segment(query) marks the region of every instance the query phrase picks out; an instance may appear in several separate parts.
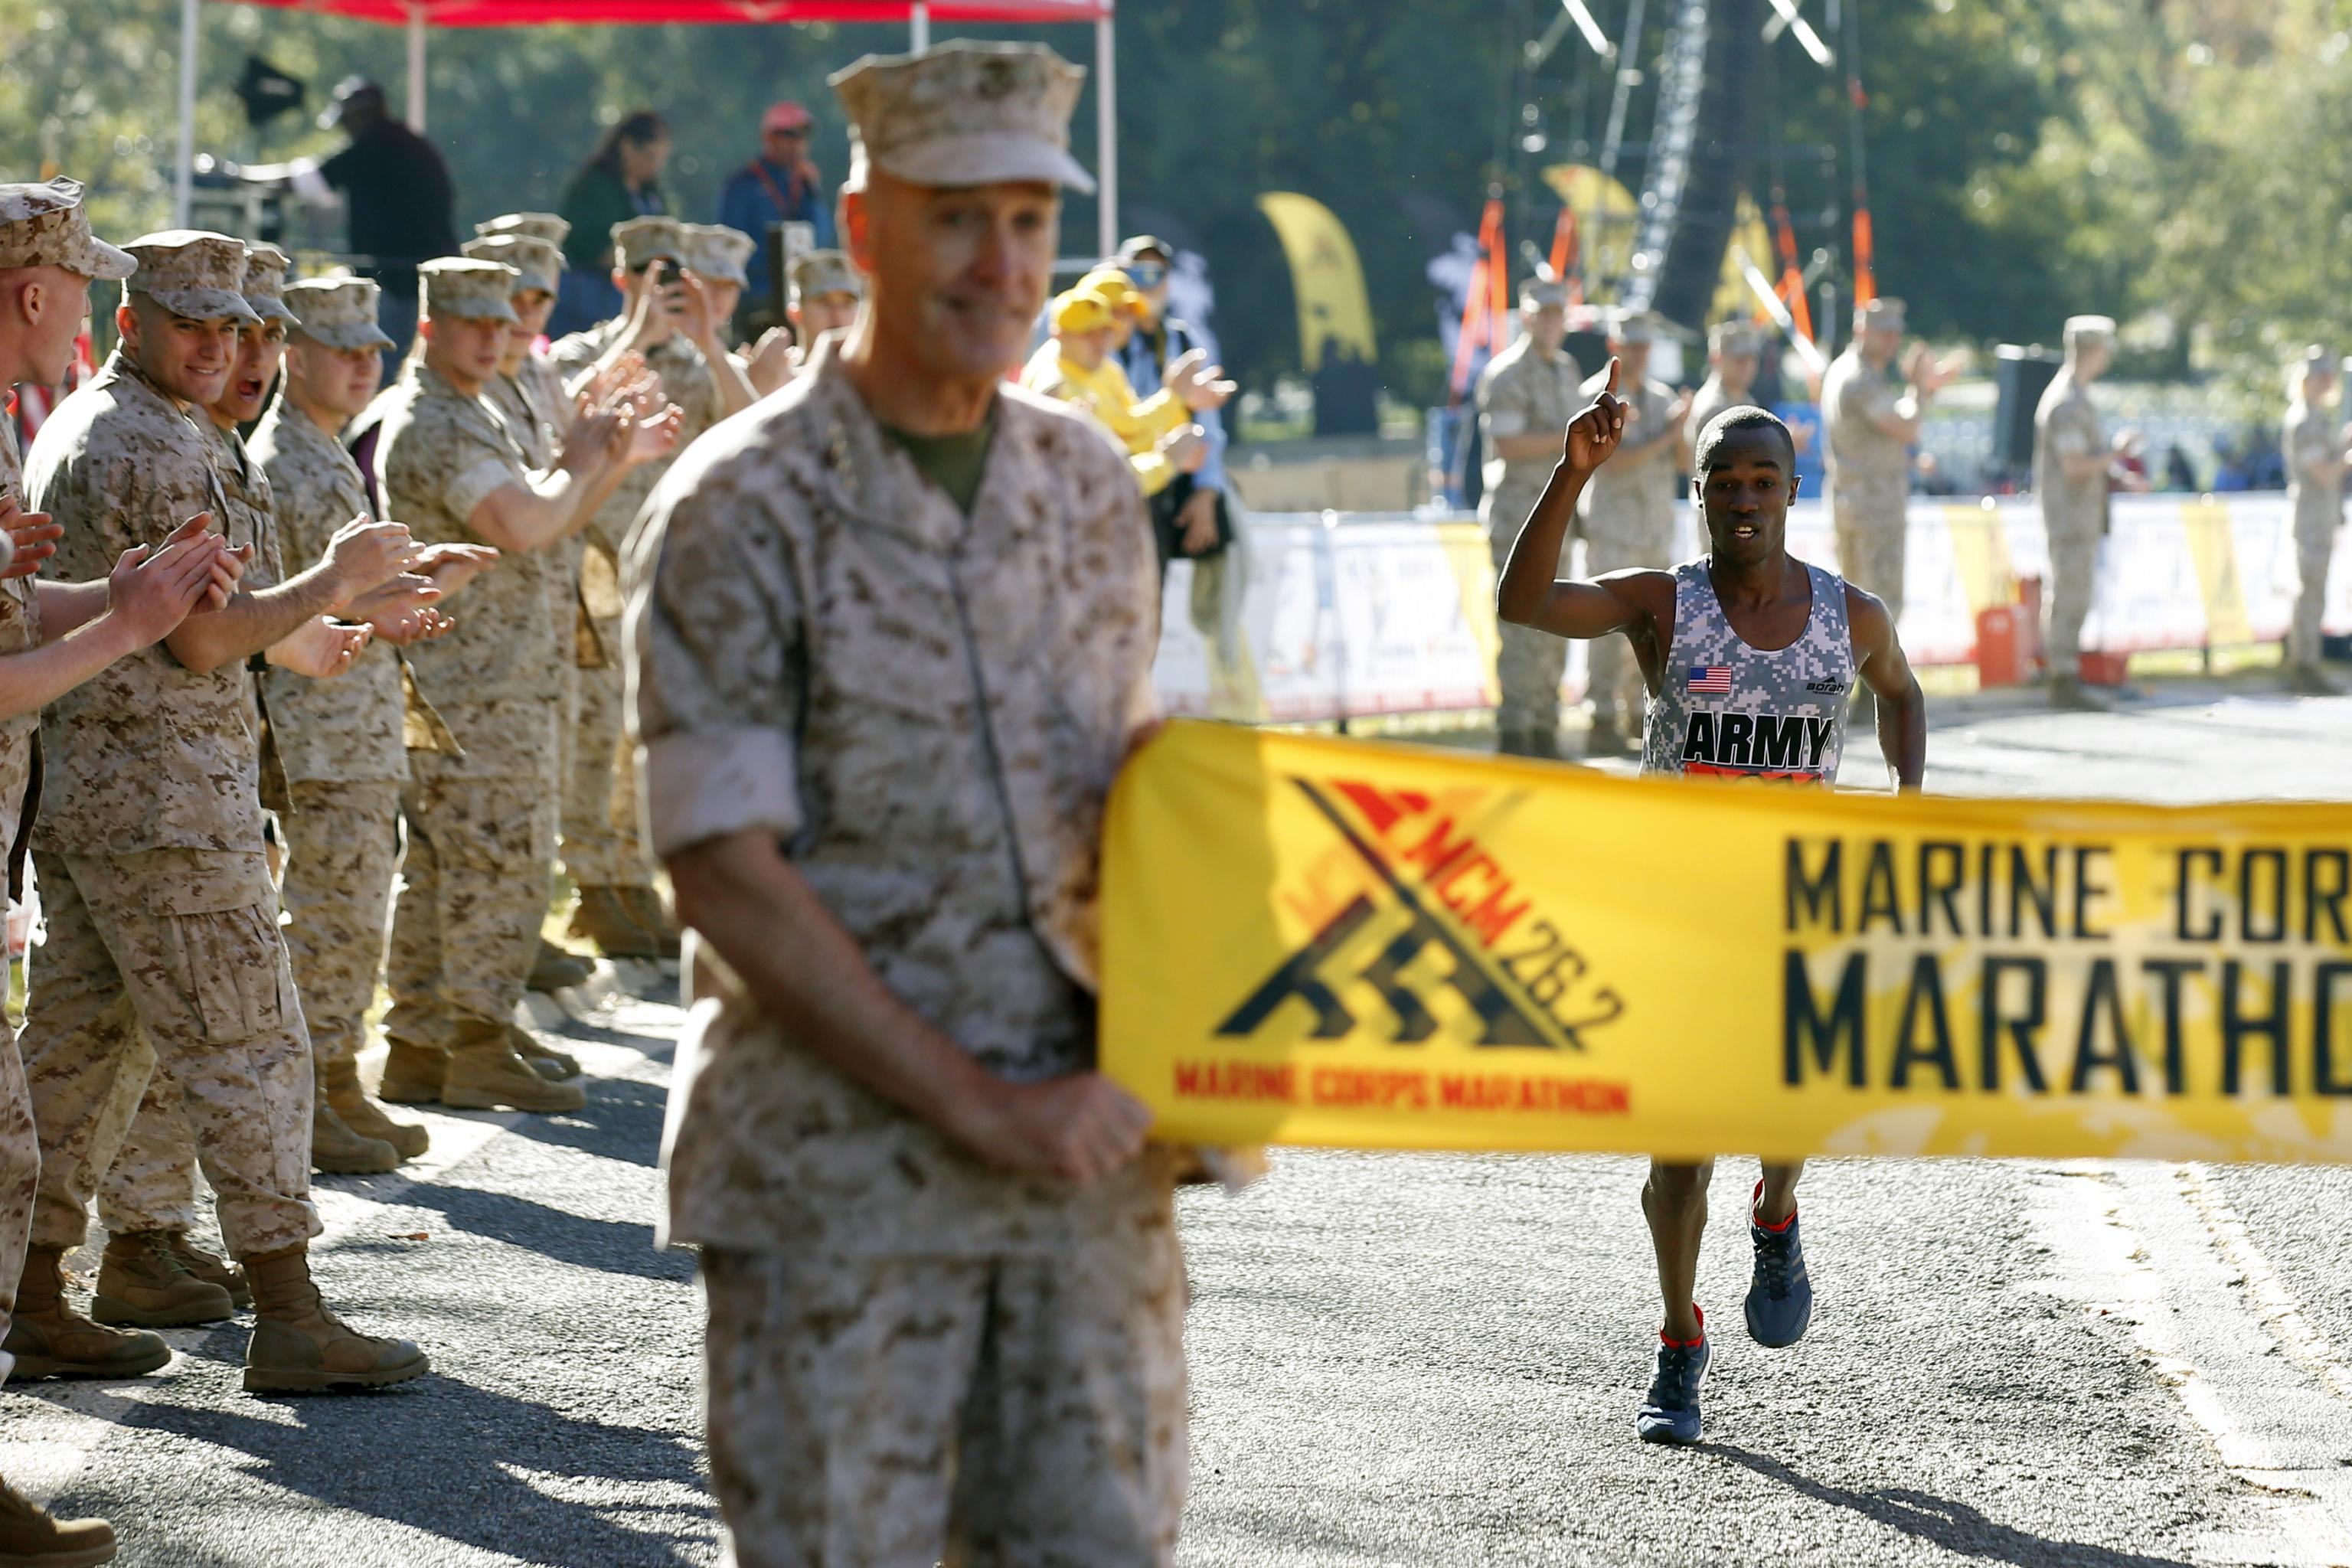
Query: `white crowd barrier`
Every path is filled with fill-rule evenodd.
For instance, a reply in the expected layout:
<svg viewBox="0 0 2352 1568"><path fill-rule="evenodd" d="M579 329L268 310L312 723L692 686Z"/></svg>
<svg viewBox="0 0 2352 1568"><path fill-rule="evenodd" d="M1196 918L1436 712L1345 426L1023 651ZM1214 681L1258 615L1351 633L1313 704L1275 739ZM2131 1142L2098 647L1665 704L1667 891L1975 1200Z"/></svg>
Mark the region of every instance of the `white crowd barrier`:
<svg viewBox="0 0 2352 1568"><path fill-rule="evenodd" d="M1155 681L1167 711L1257 721L1307 721L1407 713L1478 710L1494 705L1494 574L1487 542L1475 518L1328 513L1246 516L1237 551L1197 579L1191 563L1171 565ZM2274 493L2116 497L2084 646L2110 653L2229 647L2274 641L2285 635L2296 586L2295 552L2286 497ZM1972 662L1978 611L2014 601L2019 579L2048 576L2048 549L2039 508L2031 498L1912 500L1902 637L1914 661L1926 667ZM1825 508L1805 500L1790 510L1788 542L1796 555L1835 568L1836 545ZM2329 634L2352 634L2352 541L2338 533L2323 622ZM1676 559L1700 553L1696 514L1685 505L1676 515ZM1564 694L1582 695L1584 650L1572 645Z"/></svg>

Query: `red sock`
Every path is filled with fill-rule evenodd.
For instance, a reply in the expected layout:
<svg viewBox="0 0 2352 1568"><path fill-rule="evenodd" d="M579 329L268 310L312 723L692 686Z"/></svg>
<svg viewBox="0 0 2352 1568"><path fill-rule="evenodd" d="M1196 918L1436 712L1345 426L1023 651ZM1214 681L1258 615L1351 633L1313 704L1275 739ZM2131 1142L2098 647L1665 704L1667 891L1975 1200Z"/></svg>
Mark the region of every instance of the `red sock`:
<svg viewBox="0 0 2352 1568"><path fill-rule="evenodd" d="M1759 1180L1756 1185L1751 1201L1751 1222L1760 1228L1775 1233L1784 1232L1795 1222L1797 1215L1796 1206L1792 1205L1789 1216L1781 1222L1768 1225L1758 1217L1764 1184Z"/></svg>
<svg viewBox="0 0 2352 1568"><path fill-rule="evenodd" d="M1696 1348L1705 1343L1704 1311L1694 1302L1693 1311L1699 1321L1701 1331L1698 1338L1688 1341L1678 1341L1670 1337L1662 1330L1659 1336L1662 1343L1670 1348Z"/></svg>

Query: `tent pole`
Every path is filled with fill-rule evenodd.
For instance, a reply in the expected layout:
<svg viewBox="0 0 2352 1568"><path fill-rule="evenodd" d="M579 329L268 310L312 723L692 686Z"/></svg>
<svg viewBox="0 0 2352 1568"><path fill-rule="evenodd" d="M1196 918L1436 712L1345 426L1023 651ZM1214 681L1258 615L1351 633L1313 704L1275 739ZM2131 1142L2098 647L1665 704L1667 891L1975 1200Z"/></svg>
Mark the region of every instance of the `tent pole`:
<svg viewBox="0 0 2352 1568"><path fill-rule="evenodd" d="M198 13L200 0L183 0L178 103L179 139L174 190L174 226L184 228L189 226L193 199L194 125L196 81L196 52L199 28Z"/></svg>
<svg viewBox="0 0 2352 1568"><path fill-rule="evenodd" d="M406 119L411 129L422 132L425 125L427 100L425 78L426 58L426 37L424 7L417 0L410 0L407 9L406 34Z"/></svg>
<svg viewBox="0 0 2352 1568"><path fill-rule="evenodd" d="M928 0L914 0L909 12L910 47L913 51L919 52L928 48L930 43L930 18Z"/></svg>
<svg viewBox="0 0 2352 1568"><path fill-rule="evenodd" d="M1118 176L1115 25L1108 0L1097 22L1098 255L1107 258L1116 252L1119 239L1118 218Z"/></svg>

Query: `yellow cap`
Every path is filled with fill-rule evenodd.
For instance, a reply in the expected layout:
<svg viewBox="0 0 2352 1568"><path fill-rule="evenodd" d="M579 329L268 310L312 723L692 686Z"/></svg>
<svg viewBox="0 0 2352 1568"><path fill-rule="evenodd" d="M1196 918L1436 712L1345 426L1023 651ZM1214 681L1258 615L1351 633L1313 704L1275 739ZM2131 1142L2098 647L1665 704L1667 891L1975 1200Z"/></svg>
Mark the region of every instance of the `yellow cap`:
<svg viewBox="0 0 2352 1568"><path fill-rule="evenodd" d="M1052 324L1055 333L1064 335L1093 331L1111 326L1113 319L1110 308L1096 294L1074 289L1056 298L1052 304Z"/></svg>
<svg viewBox="0 0 2352 1568"><path fill-rule="evenodd" d="M1120 268L1108 268L1089 272L1081 278L1071 292L1097 299L1113 316L1138 314L1144 307L1144 298Z"/></svg>

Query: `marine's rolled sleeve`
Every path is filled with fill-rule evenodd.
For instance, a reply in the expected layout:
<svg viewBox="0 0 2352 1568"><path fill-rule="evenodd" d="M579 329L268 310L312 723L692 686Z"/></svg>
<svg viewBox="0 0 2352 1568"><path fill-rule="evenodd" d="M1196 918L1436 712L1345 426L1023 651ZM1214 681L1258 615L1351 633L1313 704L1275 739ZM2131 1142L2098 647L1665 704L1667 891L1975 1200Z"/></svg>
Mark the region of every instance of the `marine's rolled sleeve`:
<svg viewBox="0 0 2352 1568"><path fill-rule="evenodd" d="M659 492L630 560L625 631L633 731L636 740L648 838L655 854L664 858L737 832L761 828L785 839L798 833L804 821L794 745L803 699L795 669L801 655L802 622L799 602L773 530L751 526L754 498L718 483L688 493Z"/></svg>
<svg viewBox="0 0 2352 1568"><path fill-rule="evenodd" d="M446 481L444 493L447 509L453 517L470 521L482 502L500 489L520 480L508 455L485 448L482 455L454 473Z"/></svg>

